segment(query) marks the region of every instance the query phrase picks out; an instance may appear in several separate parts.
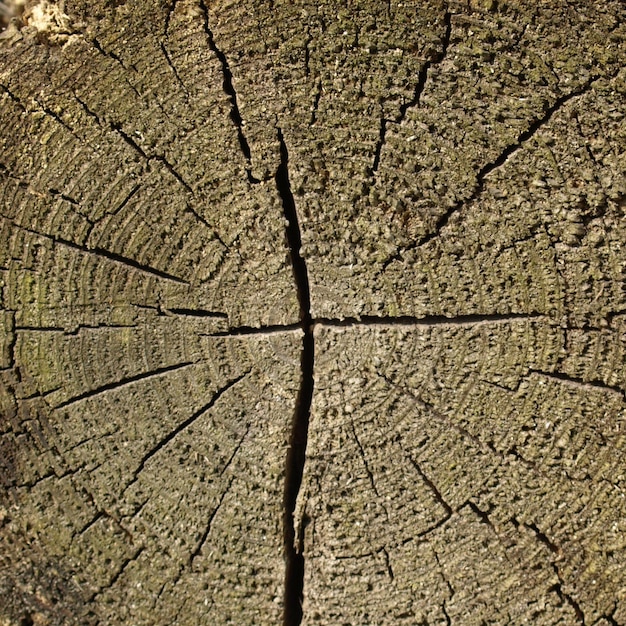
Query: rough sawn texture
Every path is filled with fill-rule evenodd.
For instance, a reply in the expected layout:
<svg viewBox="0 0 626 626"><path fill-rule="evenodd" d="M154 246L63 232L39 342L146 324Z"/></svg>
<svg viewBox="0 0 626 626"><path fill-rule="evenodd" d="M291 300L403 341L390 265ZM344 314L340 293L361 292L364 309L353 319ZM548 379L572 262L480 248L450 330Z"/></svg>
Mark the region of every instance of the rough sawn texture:
<svg viewBox="0 0 626 626"><path fill-rule="evenodd" d="M8 6L0 48L0 626L219 624L452 625L513 624L611 626L626 624L626 219L626 10L622 2L426 2L202 0L142 1L42 0Z"/></svg>

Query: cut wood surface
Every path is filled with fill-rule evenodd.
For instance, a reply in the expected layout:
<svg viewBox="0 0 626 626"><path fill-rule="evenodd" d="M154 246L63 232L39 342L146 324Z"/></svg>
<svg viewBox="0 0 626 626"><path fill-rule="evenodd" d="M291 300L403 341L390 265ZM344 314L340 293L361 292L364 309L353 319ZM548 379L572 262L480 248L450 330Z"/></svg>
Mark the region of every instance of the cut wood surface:
<svg viewBox="0 0 626 626"><path fill-rule="evenodd" d="M626 626L626 6L618 0L526 3L510 0L429 1L189 0L44 0L0 5L0 378L0 626L249 624Z"/></svg>

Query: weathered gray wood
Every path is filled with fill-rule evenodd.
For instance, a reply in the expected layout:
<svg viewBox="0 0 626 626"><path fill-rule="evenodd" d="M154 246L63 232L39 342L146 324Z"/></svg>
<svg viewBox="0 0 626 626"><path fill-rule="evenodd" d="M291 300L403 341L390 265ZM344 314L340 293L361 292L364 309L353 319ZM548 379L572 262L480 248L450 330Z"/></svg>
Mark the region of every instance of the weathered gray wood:
<svg viewBox="0 0 626 626"><path fill-rule="evenodd" d="M470 2L146 1L39 0L18 11L0 36L0 622L1 626L76 624L581 624L601 626L626 624L625 396L626 136L626 10L622 2Z"/></svg>

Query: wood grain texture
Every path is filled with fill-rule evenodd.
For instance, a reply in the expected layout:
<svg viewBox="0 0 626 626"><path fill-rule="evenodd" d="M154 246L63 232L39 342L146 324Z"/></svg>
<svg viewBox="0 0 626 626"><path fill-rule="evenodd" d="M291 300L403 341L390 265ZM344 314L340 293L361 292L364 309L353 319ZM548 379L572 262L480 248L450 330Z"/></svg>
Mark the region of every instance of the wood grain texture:
<svg viewBox="0 0 626 626"><path fill-rule="evenodd" d="M626 134L626 10L621 2L428 1L424 2L203 0L144 1L32 0L0 4L0 455L0 626L220 624L626 625L626 440L626 289Z"/></svg>

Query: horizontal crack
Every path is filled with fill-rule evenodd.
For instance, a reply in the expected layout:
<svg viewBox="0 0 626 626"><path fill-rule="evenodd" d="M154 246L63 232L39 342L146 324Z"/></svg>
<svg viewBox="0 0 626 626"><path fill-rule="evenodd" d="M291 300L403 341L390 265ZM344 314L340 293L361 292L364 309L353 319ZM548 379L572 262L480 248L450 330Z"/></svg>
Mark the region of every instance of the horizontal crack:
<svg viewBox="0 0 626 626"><path fill-rule="evenodd" d="M529 374L533 374L577 388L585 390L600 390L616 394L626 401L626 391L618 386L612 385L597 381L585 381L584 379L575 377L559 372L549 372L533 369L528 369Z"/></svg>
<svg viewBox="0 0 626 626"><path fill-rule="evenodd" d="M164 308L162 310L163 314L168 315L191 317L211 318L220 319L228 319L228 314L218 311L213 311L201 309L177 308Z"/></svg>
<svg viewBox="0 0 626 626"><path fill-rule="evenodd" d="M251 335L256 336L265 336L290 332L302 329L302 325L300 322L291 324L262 326L260 327L247 326L233 327L224 331L219 331L212 333L200 333L199 336L212 337L230 337L247 336Z"/></svg>
<svg viewBox="0 0 626 626"><path fill-rule="evenodd" d="M433 326L449 325L462 326L473 326L481 324L508 323L528 320L545 318L545 314L537 313L480 314L449 317L443 315L418 317L412 316L373 316L347 317L342 319L330 318L315 318L311 321L314 326L349 327L360 326Z"/></svg>

